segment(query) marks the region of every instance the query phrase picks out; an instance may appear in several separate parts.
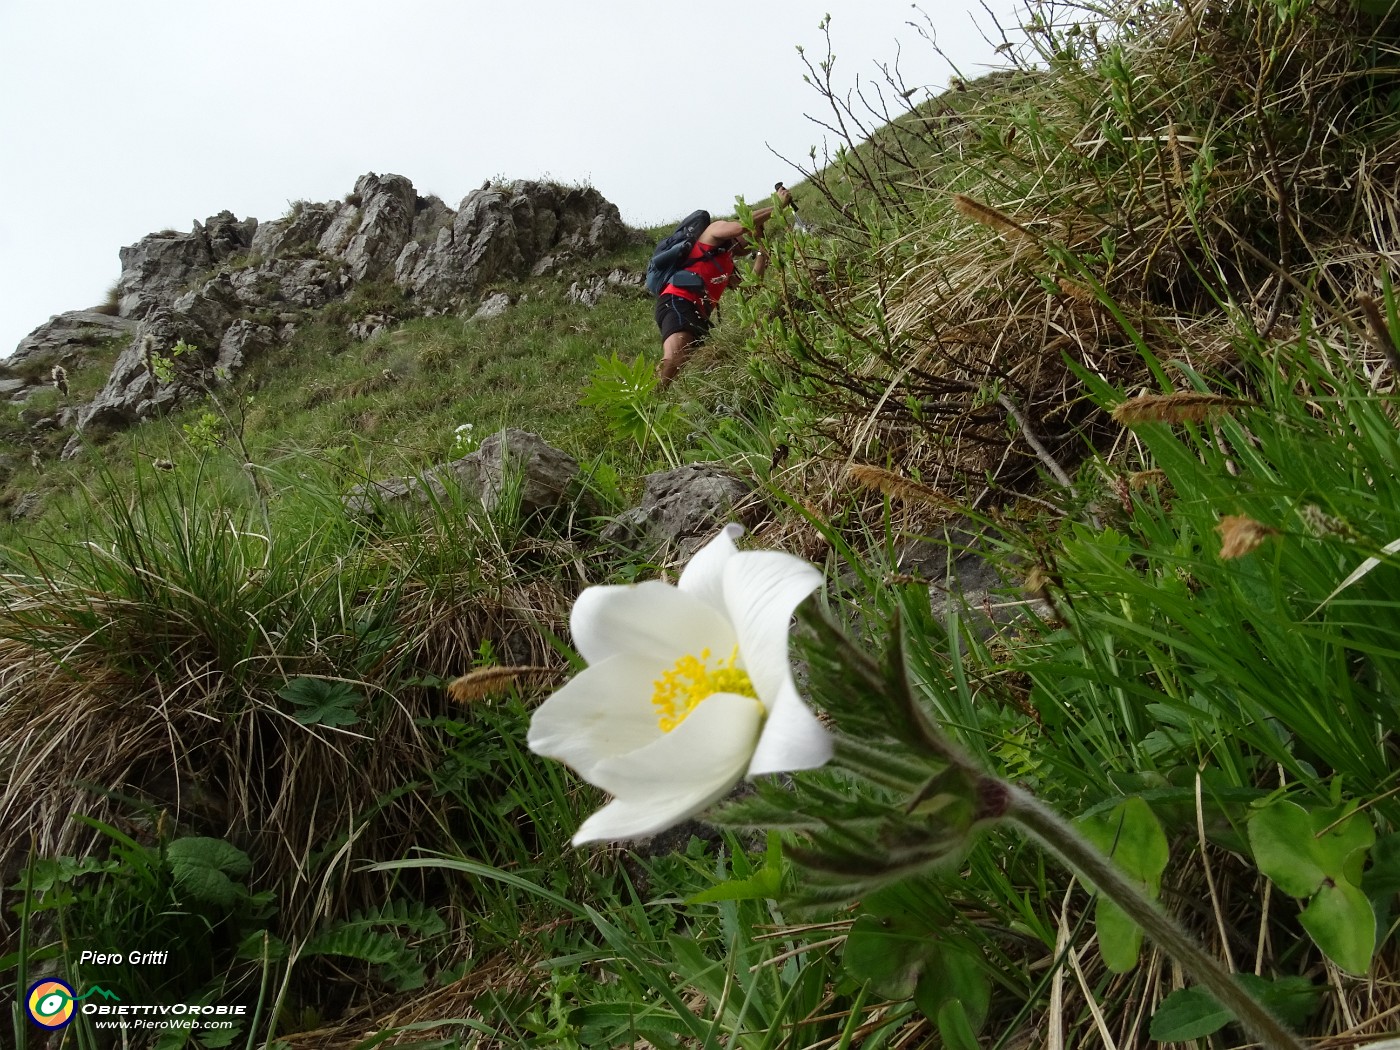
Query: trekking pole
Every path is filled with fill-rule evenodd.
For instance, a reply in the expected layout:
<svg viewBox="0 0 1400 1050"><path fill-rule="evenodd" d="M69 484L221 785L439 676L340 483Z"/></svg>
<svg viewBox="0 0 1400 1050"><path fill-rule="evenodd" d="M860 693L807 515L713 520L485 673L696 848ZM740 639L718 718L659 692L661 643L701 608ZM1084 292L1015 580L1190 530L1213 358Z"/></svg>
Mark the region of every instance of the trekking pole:
<svg viewBox="0 0 1400 1050"><path fill-rule="evenodd" d="M788 203L793 213L794 219L794 227L798 229L807 229L807 225L801 217L796 204L795 200L790 197ZM786 188L783 181L779 180L774 185L774 191L775 193Z"/></svg>

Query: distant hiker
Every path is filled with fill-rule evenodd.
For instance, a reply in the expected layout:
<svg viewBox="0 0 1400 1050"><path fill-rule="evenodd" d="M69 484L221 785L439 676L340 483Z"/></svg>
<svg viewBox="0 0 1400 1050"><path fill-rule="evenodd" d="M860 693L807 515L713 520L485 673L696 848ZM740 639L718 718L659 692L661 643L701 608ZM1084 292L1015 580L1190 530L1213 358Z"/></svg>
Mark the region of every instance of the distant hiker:
<svg viewBox="0 0 1400 1050"><path fill-rule="evenodd" d="M734 220L709 221L708 213L696 212L659 245L648 274L648 286L658 293L655 315L662 339L663 357L658 369L658 390L667 388L685 362L692 346L702 344L710 328L710 314L726 288L739 284L734 263L735 255L755 254L753 273L761 276L768 263L767 253L753 248L749 239L758 237L775 208L771 206L753 210L753 231ZM775 191L781 204L790 204L791 196L785 187ZM674 257L667 263L668 251Z"/></svg>

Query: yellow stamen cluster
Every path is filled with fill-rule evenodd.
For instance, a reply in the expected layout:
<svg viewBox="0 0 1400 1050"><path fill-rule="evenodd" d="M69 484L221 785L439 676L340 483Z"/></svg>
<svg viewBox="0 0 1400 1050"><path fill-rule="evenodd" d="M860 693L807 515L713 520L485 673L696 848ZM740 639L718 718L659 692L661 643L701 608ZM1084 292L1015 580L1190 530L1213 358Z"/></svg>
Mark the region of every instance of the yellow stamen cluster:
<svg viewBox="0 0 1400 1050"><path fill-rule="evenodd" d="M739 655L736 645L728 659L719 661L715 667L710 667L711 649L702 649L698 657L688 654L679 658L673 666L653 682L654 688L652 703L659 717L658 723L663 732L671 732L705 699L716 693L734 693L758 699L747 672L735 666Z"/></svg>

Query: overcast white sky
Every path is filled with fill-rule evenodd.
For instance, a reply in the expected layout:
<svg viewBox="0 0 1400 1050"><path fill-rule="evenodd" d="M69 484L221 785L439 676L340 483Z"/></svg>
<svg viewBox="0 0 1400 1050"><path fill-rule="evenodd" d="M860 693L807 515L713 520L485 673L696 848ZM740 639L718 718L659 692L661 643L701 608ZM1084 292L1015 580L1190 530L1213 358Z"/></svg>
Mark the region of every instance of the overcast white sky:
<svg viewBox="0 0 1400 1050"><path fill-rule="evenodd" d="M680 3L657 0L237 0L0 0L0 356L52 314L96 305L120 274L119 248L162 228L186 229L223 209L265 220L281 217L294 199L337 200L367 171L400 173L452 206L489 176L592 183L636 226L677 219L698 206L726 213L739 193L752 201L799 176L768 150L802 161L824 133L803 114L821 114L824 103L804 81L798 44L815 63L826 53L818 22L829 11L838 85L880 79L876 63L898 63L907 84L943 88L952 71L910 24L932 17L939 46L970 76L1001 64L979 30L996 31L978 2L930 0L920 9L896 0L726 0ZM1010 27L1015 0L989 0L989 7Z"/></svg>

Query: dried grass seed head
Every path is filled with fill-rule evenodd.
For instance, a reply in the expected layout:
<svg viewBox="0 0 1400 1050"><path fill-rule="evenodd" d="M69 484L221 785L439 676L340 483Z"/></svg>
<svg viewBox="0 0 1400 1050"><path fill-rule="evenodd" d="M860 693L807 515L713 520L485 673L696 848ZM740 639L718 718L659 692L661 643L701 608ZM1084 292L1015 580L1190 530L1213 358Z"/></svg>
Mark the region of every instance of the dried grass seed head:
<svg viewBox="0 0 1400 1050"><path fill-rule="evenodd" d="M1222 542L1220 557L1226 560L1241 557L1252 552L1264 543L1269 537L1278 535L1280 531L1243 515L1227 515L1222 517L1216 528L1221 537Z"/></svg>
<svg viewBox="0 0 1400 1050"><path fill-rule="evenodd" d="M1124 427L1145 423L1200 422L1238 407L1249 407L1252 401L1215 394L1186 391L1169 394L1143 394L1120 403L1112 412L1112 418Z"/></svg>

